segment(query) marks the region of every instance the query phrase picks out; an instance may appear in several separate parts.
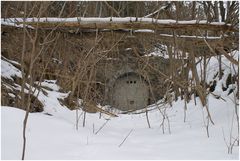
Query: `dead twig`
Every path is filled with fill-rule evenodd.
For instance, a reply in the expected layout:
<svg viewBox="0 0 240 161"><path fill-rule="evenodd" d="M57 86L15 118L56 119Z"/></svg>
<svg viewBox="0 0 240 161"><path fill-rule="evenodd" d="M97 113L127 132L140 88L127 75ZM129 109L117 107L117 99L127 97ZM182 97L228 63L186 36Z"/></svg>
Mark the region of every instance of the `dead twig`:
<svg viewBox="0 0 240 161"><path fill-rule="evenodd" d="M107 124L110 119L107 119L109 120L105 120L107 121L96 131L95 135Z"/></svg>
<svg viewBox="0 0 240 161"><path fill-rule="evenodd" d="M128 134L124 139L119 145L118 147L121 147L126 140L132 132L133 130L132 128Z"/></svg>

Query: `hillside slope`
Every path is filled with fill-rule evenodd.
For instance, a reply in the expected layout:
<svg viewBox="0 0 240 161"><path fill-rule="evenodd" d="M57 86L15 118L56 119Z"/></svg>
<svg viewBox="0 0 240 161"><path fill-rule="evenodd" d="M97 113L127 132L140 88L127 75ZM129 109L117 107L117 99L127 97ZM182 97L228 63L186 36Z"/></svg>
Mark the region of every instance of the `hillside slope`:
<svg viewBox="0 0 240 161"><path fill-rule="evenodd" d="M167 105L158 109L153 107L149 113L150 129L148 126L145 113L137 114L118 114L118 117L113 117L103 114L99 117L100 113L90 114L86 114L86 126L82 127L83 116L80 110L79 129L76 131L76 110L71 111L59 102L59 98L65 98L69 93L63 93L59 91L60 87L57 85L55 80L45 80L41 82L44 92L41 89L37 99L43 104L43 111L39 113L30 113L27 129L27 140L26 159L235 159L237 160L239 156L239 148L235 139L238 138L237 119L235 114L235 110L234 92L230 92L231 89L236 89L236 84L231 84L227 90L223 90L221 86L226 86L225 82L229 73L233 72L228 66L224 66L224 76L220 81L213 77L216 72L215 67L217 62L213 59L210 63L208 81L216 79L217 83L213 93L223 99L216 99L216 96L209 94L208 99L210 112L215 125L209 124L209 139L207 136L206 126L207 122L207 114L205 108L202 107L200 102L197 98L197 106L192 99L187 105L186 120L184 123L184 101L179 99L171 107ZM2 106L1 111L2 131L1 140L2 154L1 159L20 159L22 147L22 126L25 111L7 106ZM1 66L2 85L14 90L19 90L19 85L15 84L11 86L5 82L5 78L21 77L19 71L12 66L10 61L1 60ZM234 142L232 154L228 154L228 146L230 142ZM9 96L16 97L13 93L8 93ZM169 119L163 119L162 113L165 113L164 117Z"/></svg>

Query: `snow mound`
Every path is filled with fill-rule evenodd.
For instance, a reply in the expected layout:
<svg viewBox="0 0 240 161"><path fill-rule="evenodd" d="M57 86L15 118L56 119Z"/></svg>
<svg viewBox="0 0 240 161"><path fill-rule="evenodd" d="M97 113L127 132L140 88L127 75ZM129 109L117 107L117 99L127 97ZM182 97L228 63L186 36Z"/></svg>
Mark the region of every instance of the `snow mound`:
<svg viewBox="0 0 240 161"><path fill-rule="evenodd" d="M22 76L21 71L14 66L10 63L2 59L1 60L1 77L7 78L8 79L13 80L13 77L16 77L14 76L22 78Z"/></svg>

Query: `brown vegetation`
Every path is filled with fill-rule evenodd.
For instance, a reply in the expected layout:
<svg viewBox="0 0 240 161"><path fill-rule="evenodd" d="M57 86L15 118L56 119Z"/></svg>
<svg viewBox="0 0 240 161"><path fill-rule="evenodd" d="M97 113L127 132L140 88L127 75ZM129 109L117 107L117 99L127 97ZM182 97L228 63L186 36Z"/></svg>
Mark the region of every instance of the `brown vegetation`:
<svg viewBox="0 0 240 161"><path fill-rule="evenodd" d="M6 57L21 63L21 69L23 77L19 82L21 89L20 93L21 99L19 104L21 108L26 109L26 114L23 132L24 139L23 154L22 159L24 159L26 140L25 133L28 115L34 109L40 111L42 106L33 95L35 91L34 84L35 80L40 82L44 79L55 79L60 86L66 91L71 91L70 96L62 101L71 109L77 109L81 108L85 111L83 125L85 124L86 112L94 112L98 111L112 116L116 115L97 107L97 103L104 103L105 99L104 92L106 85L109 80L105 79L105 73L112 70L109 65L123 66L124 61L135 66L148 82L149 88L152 95L153 102L156 102L158 97L153 94L155 90L167 89L164 95L164 101L170 104L180 96L188 102L192 94L199 97L203 106L208 110L208 122L205 128L208 130L209 122L213 122L206 101L206 97L209 93L209 89L206 84L206 67L207 61L213 56L217 56L222 54L233 64L238 65L238 60L235 60L229 53L234 50L238 50L239 39L238 36L238 18L239 2L235 1L230 1L226 2L227 7L225 9L222 2L177 2L173 1L169 2L93 2L52 2L2 2L2 18L17 17L38 17L111 17L115 16L122 17L135 17L136 19L140 17L148 17L158 19L175 19L177 22L185 20L206 20L207 24L158 24L135 21L131 22L117 23L112 22L104 23L83 23L79 22L69 23L65 23L33 22L23 23L23 28L19 28L2 25L2 54ZM139 48L144 49L145 53L150 53L154 48L158 48L159 43L167 46L170 67L167 72L163 72L157 68L158 63L151 63L150 58L146 58ZM143 47L136 46L136 42L128 43L124 43L133 47L133 51L129 53L123 51L126 47L123 42L133 35ZM202 76L199 76L196 70L196 66L195 57L200 57L204 64L202 68L203 72ZM143 33L135 32L134 29L149 29L154 30L154 33ZM211 24L211 22L219 22L219 20L231 25L221 25ZM164 126L164 120L168 118L163 109L159 108L164 118L162 126ZM6 95L7 89L2 88L2 98L7 99ZM10 101L3 100L2 103L10 105L16 100L8 100ZM221 78L221 59L219 56L219 78ZM192 71L193 75L192 79L188 79L188 71ZM81 107L78 102L79 98L83 99L84 103ZM28 93L25 93L26 83L29 84ZM150 75L154 75L154 81L150 82ZM26 23L34 27L34 29L27 28ZM107 33L99 29L109 29ZM215 37L215 39L209 39L209 37ZM147 119L149 127L151 123ZM160 83L164 81L164 85ZM139 12L140 7L142 12ZM128 29L123 32L123 29ZM235 94L238 95L239 91Z"/></svg>

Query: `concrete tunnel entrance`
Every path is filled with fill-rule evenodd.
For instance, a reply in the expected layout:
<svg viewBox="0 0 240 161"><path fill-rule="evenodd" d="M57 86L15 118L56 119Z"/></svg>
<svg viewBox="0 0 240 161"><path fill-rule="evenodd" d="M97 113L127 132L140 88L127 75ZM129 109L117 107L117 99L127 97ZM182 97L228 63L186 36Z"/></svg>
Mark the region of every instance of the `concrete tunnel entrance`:
<svg viewBox="0 0 240 161"><path fill-rule="evenodd" d="M143 77L135 73L131 72L132 73L128 73L124 74L117 78L114 84L112 91L112 106L119 109L124 111L128 110L132 110L141 109L147 106L149 101L149 88L146 82Z"/></svg>

